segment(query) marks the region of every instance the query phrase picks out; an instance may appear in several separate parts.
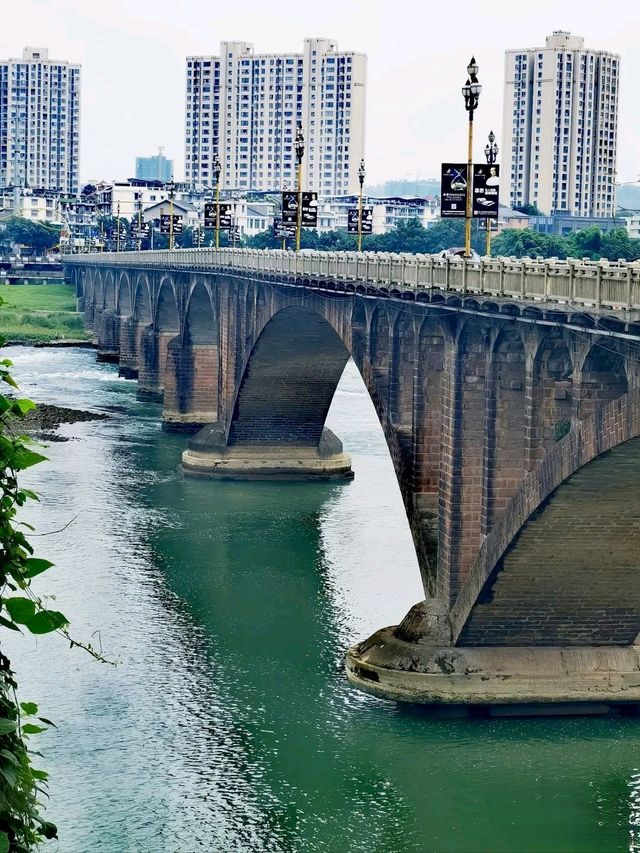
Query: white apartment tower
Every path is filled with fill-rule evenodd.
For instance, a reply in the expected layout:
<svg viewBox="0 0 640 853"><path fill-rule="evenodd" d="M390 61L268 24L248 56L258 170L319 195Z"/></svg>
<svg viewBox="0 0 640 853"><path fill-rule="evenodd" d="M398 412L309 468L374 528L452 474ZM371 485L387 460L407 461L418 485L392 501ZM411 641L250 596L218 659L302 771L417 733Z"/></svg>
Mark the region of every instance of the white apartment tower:
<svg viewBox="0 0 640 853"><path fill-rule="evenodd" d="M47 50L26 47L21 59L0 60L0 186L14 186L56 190L72 195L78 192L79 174L80 66L63 61L49 60Z"/></svg>
<svg viewBox="0 0 640 853"><path fill-rule="evenodd" d="M560 212L576 216L611 217L615 208L615 187L620 56L611 53L584 49L584 39L558 30L546 38L546 47L507 51L505 59L505 80L503 124L503 181L510 184L510 199L512 206L535 204L546 215Z"/></svg>
<svg viewBox="0 0 640 853"><path fill-rule="evenodd" d="M186 80L185 168L187 181L194 185L214 185L213 158L217 152L221 163L220 186L227 189L278 190L296 187L294 143L297 123L301 122L305 141L303 186L326 196L353 193L358 189L358 168L364 153L367 57L362 54L338 51L334 41L319 39L305 39L303 52L299 54L255 54L252 45L244 42L222 42L219 56L188 57Z"/></svg>

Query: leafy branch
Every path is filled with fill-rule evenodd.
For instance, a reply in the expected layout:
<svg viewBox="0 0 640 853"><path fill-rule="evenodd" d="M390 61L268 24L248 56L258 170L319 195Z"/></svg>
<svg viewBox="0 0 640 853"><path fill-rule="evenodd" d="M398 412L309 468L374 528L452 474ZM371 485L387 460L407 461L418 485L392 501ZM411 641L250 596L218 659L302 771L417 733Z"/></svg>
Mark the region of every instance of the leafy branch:
<svg viewBox="0 0 640 853"><path fill-rule="evenodd" d="M16 427L36 406L31 401L0 394L0 626L13 631L42 635L54 632L61 634L71 646L81 648L98 661L111 663L90 644L74 639L69 632L69 621L61 611L47 608L47 601L33 592L31 581L54 566L50 561L34 555L34 550L25 533L34 529L28 523L17 520L17 514L29 500L38 500L37 493L19 486L18 477L21 472L45 460L34 441L27 435L17 433ZM18 701L16 680L7 657L0 653L0 853L27 853L44 840L57 837L57 827L42 817L40 795L46 795L47 772L33 766L32 757L39 754L29 749L29 739L41 733L53 724L47 718L39 716L36 703ZM10 372L11 362L4 358L0 363L0 382L17 391L17 385Z"/></svg>

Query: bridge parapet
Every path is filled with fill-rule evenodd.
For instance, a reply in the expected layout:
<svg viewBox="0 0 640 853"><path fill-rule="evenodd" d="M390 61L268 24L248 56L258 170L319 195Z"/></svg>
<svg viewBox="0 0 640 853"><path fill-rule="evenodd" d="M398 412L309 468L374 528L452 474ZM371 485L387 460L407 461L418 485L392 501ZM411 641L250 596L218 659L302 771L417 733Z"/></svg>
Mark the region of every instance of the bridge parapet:
<svg viewBox="0 0 640 853"><path fill-rule="evenodd" d="M64 256L64 265L92 265L118 267L212 271L221 270L290 277L303 280L349 282L389 289L432 290L468 294L478 294L520 300L557 303L618 311L640 311L640 263L581 260L577 259L485 258L477 259L447 258L431 255L411 254L302 251L243 249L180 249Z"/></svg>

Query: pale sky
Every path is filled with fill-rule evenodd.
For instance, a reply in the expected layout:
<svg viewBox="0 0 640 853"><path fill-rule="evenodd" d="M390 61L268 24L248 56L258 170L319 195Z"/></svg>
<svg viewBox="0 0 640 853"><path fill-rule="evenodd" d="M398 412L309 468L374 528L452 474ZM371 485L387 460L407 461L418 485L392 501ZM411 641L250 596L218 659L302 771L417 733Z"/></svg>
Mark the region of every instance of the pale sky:
<svg viewBox="0 0 640 853"><path fill-rule="evenodd" d="M81 180L133 177L136 155L157 154L157 145L165 146L165 155L174 159L176 180L183 177L184 89L185 57L190 54L218 54L220 40L252 41L256 52L301 52L304 38L316 36L336 39L339 48L368 54L368 85L366 147L367 183L377 183L390 178L436 177L441 161L466 159L466 116L461 91L470 54L476 54L483 91L476 117L476 157L480 159L489 130L493 129L501 142L504 49L544 45L545 36L560 28L585 37L585 46L622 54L617 181L636 181L640 172L640 20L635 2L616 0L538 0L524 4L515 0L456 0L317 0L74 0L3 0L0 34L0 58L21 56L23 46L48 47L50 57L82 63Z"/></svg>

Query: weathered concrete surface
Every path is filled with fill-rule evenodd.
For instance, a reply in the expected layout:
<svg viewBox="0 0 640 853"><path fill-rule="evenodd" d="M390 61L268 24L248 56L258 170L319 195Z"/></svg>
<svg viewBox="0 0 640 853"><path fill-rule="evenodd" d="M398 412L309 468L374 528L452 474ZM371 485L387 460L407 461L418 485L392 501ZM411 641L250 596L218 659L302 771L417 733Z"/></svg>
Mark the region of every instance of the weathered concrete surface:
<svg viewBox="0 0 640 853"><path fill-rule="evenodd" d="M185 474L220 479L249 480L289 480L332 479L353 479L350 456L343 451L341 442L326 427L319 447L284 445L263 446L237 445L227 446L223 444L221 431L206 427L190 443L190 447L182 455L182 467Z"/></svg>
<svg viewBox="0 0 640 853"><path fill-rule="evenodd" d="M384 699L423 704L453 704L494 705L518 703L599 702L640 702L640 650L639 646L621 647L549 647L471 648L446 646L430 647L420 643L407 643L396 636L394 626L380 630L369 639L350 648L345 659L349 682L361 689Z"/></svg>

